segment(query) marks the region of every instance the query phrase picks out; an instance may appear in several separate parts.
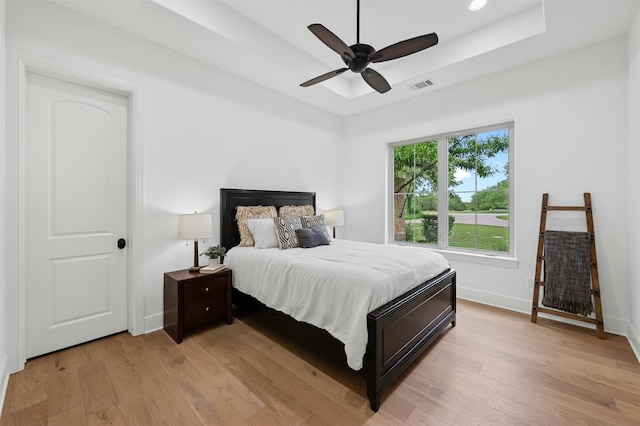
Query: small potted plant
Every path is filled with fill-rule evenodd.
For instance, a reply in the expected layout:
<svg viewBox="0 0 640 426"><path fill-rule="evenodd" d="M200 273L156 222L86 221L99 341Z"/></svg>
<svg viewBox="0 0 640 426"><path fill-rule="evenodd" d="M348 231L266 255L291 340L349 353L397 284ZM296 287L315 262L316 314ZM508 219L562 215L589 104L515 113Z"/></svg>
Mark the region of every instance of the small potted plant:
<svg viewBox="0 0 640 426"><path fill-rule="evenodd" d="M219 245L214 246L209 246L207 250L201 254L209 258L209 265L213 266L220 263L220 258L223 259L226 254L226 248Z"/></svg>

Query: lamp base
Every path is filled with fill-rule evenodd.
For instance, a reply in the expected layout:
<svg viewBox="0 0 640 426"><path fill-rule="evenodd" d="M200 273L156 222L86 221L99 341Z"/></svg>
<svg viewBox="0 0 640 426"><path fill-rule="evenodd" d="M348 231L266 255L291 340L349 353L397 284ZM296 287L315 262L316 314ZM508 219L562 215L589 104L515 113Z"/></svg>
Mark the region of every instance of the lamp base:
<svg viewBox="0 0 640 426"><path fill-rule="evenodd" d="M198 272L202 268L199 266L198 249L198 241L196 238L194 241L194 248L193 265L195 266L190 267L189 270L191 272Z"/></svg>

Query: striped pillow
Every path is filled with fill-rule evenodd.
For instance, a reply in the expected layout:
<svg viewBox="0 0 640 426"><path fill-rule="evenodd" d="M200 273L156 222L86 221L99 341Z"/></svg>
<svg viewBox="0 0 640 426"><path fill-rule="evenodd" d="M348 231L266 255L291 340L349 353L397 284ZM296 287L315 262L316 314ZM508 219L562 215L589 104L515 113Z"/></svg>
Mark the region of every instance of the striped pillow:
<svg viewBox="0 0 640 426"><path fill-rule="evenodd" d="M297 236L295 230L302 228L300 217L278 217L274 219L276 236L278 241L278 246L281 250L299 247L300 244Z"/></svg>
<svg viewBox="0 0 640 426"><path fill-rule="evenodd" d="M323 214L314 216L304 216L300 217L303 228L309 228L320 227L324 230L324 234L330 242L332 238L326 227L324 216Z"/></svg>

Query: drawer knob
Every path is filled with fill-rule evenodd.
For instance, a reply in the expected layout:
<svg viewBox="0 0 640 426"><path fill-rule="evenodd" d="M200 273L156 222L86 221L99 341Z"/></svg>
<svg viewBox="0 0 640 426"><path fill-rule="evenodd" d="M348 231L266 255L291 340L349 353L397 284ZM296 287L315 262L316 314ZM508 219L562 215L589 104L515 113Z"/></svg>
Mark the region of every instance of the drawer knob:
<svg viewBox="0 0 640 426"><path fill-rule="evenodd" d="M207 306L205 309L206 312L207 310L207 312L211 309Z"/></svg>
<svg viewBox="0 0 640 426"><path fill-rule="evenodd" d="M208 286L207 288L206 286L205 291L208 292L209 290Z"/></svg>

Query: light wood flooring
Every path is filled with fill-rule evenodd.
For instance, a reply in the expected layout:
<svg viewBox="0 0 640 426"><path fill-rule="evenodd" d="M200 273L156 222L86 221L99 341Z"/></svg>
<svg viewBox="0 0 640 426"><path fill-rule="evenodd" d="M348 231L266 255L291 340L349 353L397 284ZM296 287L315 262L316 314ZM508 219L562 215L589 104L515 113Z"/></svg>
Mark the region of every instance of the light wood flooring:
<svg viewBox="0 0 640 426"><path fill-rule="evenodd" d="M399 424L456 425L640 425L640 366L625 338L608 334L603 341L592 331L544 319L531 324L529 316L459 300L457 326L449 329L383 396L379 413L371 412L365 394L365 379L332 359L319 355L308 346L261 325L260 315L245 315L229 326L224 323L187 338L178 346L162 331L136 337L123 333L27 361L25 370L11 376L0 425L285 425L395 425Z"/></svg>

